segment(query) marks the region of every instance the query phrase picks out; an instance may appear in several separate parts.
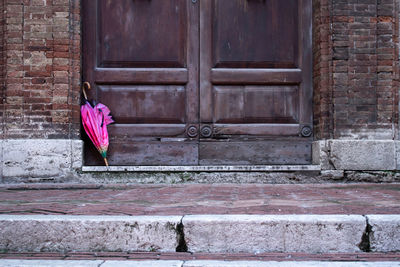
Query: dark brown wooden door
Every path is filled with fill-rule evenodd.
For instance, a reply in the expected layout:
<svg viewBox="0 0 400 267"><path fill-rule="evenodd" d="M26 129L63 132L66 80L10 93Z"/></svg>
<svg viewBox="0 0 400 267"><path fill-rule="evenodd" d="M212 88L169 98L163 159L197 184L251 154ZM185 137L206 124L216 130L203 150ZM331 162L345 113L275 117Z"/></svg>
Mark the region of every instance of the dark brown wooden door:
<svg viewBox="0 0 400 267"><path fill-rule="evenodd" d="M307 134L312 132L311 85L311 0L129 0L83 0L84 59L83 78L92 84L90 97L109 106L113 113L116 123L109 127L110 140L109 161L111 165L171 165L306 164L311 162L311 137ZM90 144L85 149L85 164L90 165L102 164L101 160Z"/></svg>
<svg viewBox="0 0 400 267"><path fill-rule="evenodd" d="M213 164L306 164L311 162L311 140L310 136L312 120L311 98L311 0L201 0L200 36L200 121L205 133L200 143L199 152L199 162L204 165ZM301 130L308 138L302 137Z"/></svg>

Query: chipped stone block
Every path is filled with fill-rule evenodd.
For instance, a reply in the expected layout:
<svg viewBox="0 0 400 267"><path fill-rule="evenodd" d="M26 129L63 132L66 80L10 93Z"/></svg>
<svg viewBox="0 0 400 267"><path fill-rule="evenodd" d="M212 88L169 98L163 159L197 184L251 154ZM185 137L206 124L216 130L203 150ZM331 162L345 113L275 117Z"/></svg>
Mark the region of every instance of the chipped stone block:
<svg viewBox="0 0 400 267"><path fill-rule="evenodd" d="M368 221L371 227L370 240L370 247L371 251L376 252L395 252L400 251L400 215L367 215Z"/></svg>
<svg viewBox="0 0 400 267"><path fill-rule="evenodd" d="M83 164L83 141L81 140L71 140L71 153L72 169L81 169Z"/></svg>
<svg viewBox="0 0 400 267"><path fill-rule="evenodd" d="M76 169L82 166L82 140L54 139L21 139L19 140L3 140L3 173L4 177L18 177L41 178L62 176L72 172L73 167Z"/></svg>
<svg viewBox="0 0 400 267"><path fill-rule="evenodd" d="M396 145L398 142L391 140L334 140L329 140L317 141L313 143L313 163L320 165L322 170L395 170L397 165Z"/></svg>
<svg viewBox="0 0 400 267"><path fill-rule="evenodd" d="M178 244L176 229L180 222L181 216L80 216L64 215L60 216L48 215L31 215L27 216L11 215L0 215L0 228L2 232L0 242L0 250L13 251L38 252L42 251L51 252L78 251L85 251L89 252L96 251L155 251L174 252Z"/></svg>
<svg viewBox="0 0 400 267"><path fill-rule="evenodd" d="M391 140L363 140L359 141L347 140L330 140L330 160L335 169L346 170L396 170L395 142Z"/></svg>
<svg viewBox="0 0 400 267"><path fill-rule="evenodd" d="M339 252L360 252L359 244L366 226L366 222L364 217L357 215L192 215L184 217L183 221L185 237L189 251L194 252L232 253L239 252L257 253L266 252L299 252L316 253Z"/></svg>
<svg viewBox="0 0 400 267"><path fill-rule="evenodd" d="M313 164L320 165L321 169L323 170L327 170L332 169L332 168L329 163L329 152L326 141L324 140L319 140L321 141L317 141L313 142L312 147L312 156Z"/></svg>

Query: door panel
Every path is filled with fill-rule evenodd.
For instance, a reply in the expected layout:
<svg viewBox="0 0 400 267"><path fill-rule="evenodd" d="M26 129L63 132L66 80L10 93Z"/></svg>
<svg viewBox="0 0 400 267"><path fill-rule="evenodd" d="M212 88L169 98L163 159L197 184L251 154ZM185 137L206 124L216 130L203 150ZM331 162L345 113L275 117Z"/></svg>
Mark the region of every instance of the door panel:
<svg viewBox="0 0 400 267"><path fill-rule="evenodd" d="M156 141L152 142L147 141L143 142L137 140L134 142L112 142L109 148L109 152L115 162L122 166L137 165L143 165L147 166L150 162L152 165L198 165L198 143L183 142L178 144L175 142L160 142ZM86 158L87 161L102 165L98 160L97 152L91 145L88 149Z"/></svg>
<svg viewBox="0 0 400 267"><path fill-rule="evenodd" d="M298 123L298 86L251 86L214 86L213 89L214 115L213 115L215 123Z"/></svg>
<svg viewBox="0 0 400 267"><path fill-rule="evenodd" d="M311 91L311 1L307 0L201 0L200 7L200 124L208 126L212 134L203 135L200 140L199 155L200 164L210 164L215 157L214 164L302 164L311 163L311 148L312 136L302 137L302 128L312 126Z"/></svg>
<svg viewBox="0 0 400 267"><path fill-rule="evenodd" d="M213 33L213 67L220 68L240 68L245 67L263 68L276 67L293 68L297 66L298 22L298 0L287 0L283 1L275 0L215 0L212 7Z"/></svg>
<svg viewBox="0 0 400 267"><path fill-rule="evenodd" d="M186 107L185 96L185 87L177 85L162 86L160 85L140 85L142 86L128 85L124 86L116 85L112 86L108 85L98 85L98 100L102 103L110 107L115 107L112 114L114 119L120 123L125 124L150 123L185 123L185 111Z"/></svg>
<svg viewBox="0 0 400 267"><path fill-rule="evenodd" d="M112 112L115 123L109 126L110 143L108 157L109 163L113 165L193 165L198 163L198 137L194 134L187 135L187 130L198 126L198 55L199 51L198 32L199 24L198 6L186 0L129 0L83 0L83 30L85 41L83 46L84 64L84 80L90 82L93 88L89 93L89 97L108 106ZM101 159L91 146L90 142L85 142L85 165L101 165Z"/></svg>
<svg viewBox="0 0 400 267"><path fill-rule="evenodd" d="M144 0L133 0L129 1L123 0L110 0L106 1L99 1L98 11L99 11L98 23L99 41L99 67L185 67L185 45L187 22L187 18L186 1Z"/></svg>
<svg viewBox="0 0 400 267"><path fill-rule="evenodd" d="M236 165L264 165L266 161L269 164L309 164L310 158L310 153L304 152L311 149L311 143L300 139L295 141L259 140L261 141L235 142L225 142L217 141L201 142L199 148L201 152L200 165L232 165L233 163Z"/></svg>

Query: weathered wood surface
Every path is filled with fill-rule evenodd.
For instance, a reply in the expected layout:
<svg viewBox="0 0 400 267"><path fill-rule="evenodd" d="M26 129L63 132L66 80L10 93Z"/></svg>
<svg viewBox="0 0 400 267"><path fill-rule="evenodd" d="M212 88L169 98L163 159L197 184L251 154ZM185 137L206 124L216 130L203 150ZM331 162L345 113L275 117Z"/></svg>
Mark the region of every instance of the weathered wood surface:
<svg viewBox="0 0 400 267"><path fill-rule="evenodd" d="M258 1L226 0L203 0L199 1L179 0L125 1L83 0L84 63L83 80L90 82L94 89L89 93L90 97L109 106L117 123L109 128L111 138L109 160L113 165L157 165L236 164L311 164L311 137L301 138L302 126L312 126L311 0L280 0ZM85 154L85 164L90 165L101 163L88 144ZM165 140L169 140L170 144L165 146Z"/></svg>

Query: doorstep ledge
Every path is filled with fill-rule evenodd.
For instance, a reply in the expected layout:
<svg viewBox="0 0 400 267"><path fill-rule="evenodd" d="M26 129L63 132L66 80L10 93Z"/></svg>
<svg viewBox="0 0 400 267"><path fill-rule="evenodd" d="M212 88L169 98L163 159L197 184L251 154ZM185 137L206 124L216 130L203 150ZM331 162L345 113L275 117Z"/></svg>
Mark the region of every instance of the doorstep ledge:
<svg viewBox="0 0 400 267"><path fill-rule="evenodd" d="M320 165L265 165L241 166L236 166L108 166L110 167L102 166L82 166L82 171L85 172L243 172L262 172L266 171L271 172L282 172L305 171L320 171L321 169Z"/></svg>

